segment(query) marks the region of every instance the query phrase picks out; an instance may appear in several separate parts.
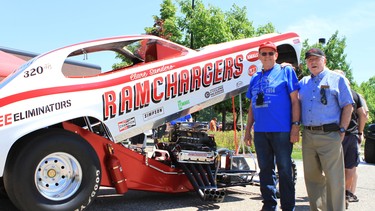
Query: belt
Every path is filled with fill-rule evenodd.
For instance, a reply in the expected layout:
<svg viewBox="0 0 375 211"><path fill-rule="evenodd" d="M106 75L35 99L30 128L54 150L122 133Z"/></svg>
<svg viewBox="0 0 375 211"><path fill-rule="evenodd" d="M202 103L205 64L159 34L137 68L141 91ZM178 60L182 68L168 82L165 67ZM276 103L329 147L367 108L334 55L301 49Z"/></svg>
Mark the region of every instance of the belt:
<svg viewBox="0 0 375 211"><path fill-rule="evenodd" d="M304 126L304 129L311 130L319 130L323 131L324 129L324 127L322 126Z"/></svg>
<svg viewBox="0 0 375 211"><path fill-rule="evenodd" d="M337 131L339 130L339 126L335 123L330 123L332 124L326 124L319 126L304 126L304 129L316 131L321 131L328 132Z"/></svg>

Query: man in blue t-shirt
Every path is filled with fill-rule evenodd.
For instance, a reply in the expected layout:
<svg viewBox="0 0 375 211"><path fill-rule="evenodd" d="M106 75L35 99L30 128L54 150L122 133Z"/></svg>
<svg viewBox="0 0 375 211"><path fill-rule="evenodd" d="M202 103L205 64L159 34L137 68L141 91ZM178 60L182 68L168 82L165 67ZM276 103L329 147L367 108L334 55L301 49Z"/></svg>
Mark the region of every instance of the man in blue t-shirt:
<svg viewBox="0 0 375 211"><path fill-rule="evenodd" d="M280 200L282 210L294 210L295 206L295 190L292 172L292 166L291 155L294 143L299 141L300 109L298 98L299 83L296 74L290 65L283 67L276 63L278 56L277 47L271 42L266 42L259 46L259 58L263 66L262 70L257 72L251 79L249 88L246 95L250 100L249 110L245 136L246 143L251 146L254 139L258 163L260 170L259 176L261 193L263 198L263 206L262 210L277 210L277 205L275 176L275 160L278 170L279 178ZM254 138L252 138L251 131L254 127Z"/></svg>

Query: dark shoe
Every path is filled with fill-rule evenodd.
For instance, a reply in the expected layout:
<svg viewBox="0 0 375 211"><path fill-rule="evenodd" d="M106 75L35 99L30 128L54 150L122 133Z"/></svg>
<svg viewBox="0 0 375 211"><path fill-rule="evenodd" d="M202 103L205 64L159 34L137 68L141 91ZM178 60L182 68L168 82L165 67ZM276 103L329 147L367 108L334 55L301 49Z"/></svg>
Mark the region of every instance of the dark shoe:
<svg viewBox="0 0 375 211"><path fill-rule="evenodd" d="M348 209L349 205L349 192L347 189L345 192L345 209Z"/></svg>
<svg viewBox="0 0 375 211"><path fill-rule="evenodd" d="M358 197L351 192L347 190L346 191L346 198L348 201L349 202L358 202L359 201Z"/></svg>
<svg viewBox="0 0 375 211"><path fill-rule="evenodd" d="M357 196L353 194L349 197L349 202L359 202L359 200Z"/></svg>
<svg viewBox="0 0 375 211"><path fill-rule="evenodd" d="M349 205L349 202L347 198L345 201L345 209L348 209Z"/></svg>

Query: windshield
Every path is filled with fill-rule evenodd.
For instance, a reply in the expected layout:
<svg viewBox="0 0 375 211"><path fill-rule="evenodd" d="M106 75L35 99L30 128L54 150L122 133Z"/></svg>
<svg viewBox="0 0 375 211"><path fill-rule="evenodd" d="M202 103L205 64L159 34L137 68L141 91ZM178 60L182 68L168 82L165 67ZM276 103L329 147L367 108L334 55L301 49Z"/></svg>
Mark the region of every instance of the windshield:
<svg viewBox="0 0 375 211"><path fill-rule="evenodd" d="M129 40L88 47L86 48L77 50L71 53L66 60L63 67L63 74L67 77L73 77L92 76L119 70L156 61L158 61L170 58L182 56L188 53L187 50L171 43L156 39L136 39L134 40ZM83 64L78 68L73 66L78 64Z"/></svg>

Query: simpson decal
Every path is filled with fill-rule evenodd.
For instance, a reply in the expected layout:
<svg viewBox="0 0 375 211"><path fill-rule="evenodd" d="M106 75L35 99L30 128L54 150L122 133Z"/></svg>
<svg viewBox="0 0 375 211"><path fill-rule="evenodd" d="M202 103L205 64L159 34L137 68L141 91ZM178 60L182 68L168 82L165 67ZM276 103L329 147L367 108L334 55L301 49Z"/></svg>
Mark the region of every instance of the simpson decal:
<svg viewBox="0 0 375 211"><path fill-rule="evenodd" d="M143 114L143 118L145 121L161 115L164 114L164 109L163 107L159 107L159 108L152 110Z"/></svg>

